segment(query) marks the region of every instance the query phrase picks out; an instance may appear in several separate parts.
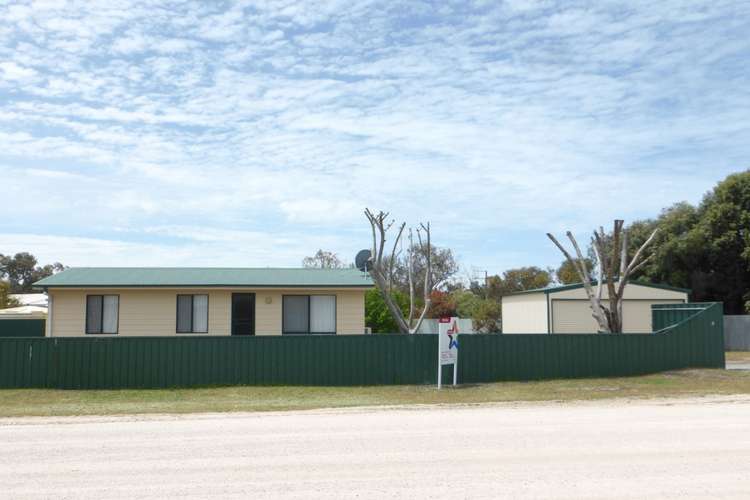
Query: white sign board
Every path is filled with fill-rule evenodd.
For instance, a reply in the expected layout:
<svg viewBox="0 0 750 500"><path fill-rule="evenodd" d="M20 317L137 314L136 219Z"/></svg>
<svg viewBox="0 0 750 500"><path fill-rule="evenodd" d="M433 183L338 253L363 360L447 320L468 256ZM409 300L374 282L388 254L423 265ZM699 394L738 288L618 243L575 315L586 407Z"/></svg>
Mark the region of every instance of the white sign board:
<svg viewBox="0 0 750 500"><path fill-rule="evenodd" d="M459 345L458 340L459 331L457 318L441 318L439 322L439 330L438 335L439 339L438 358L438 389L442 384L442 366L452 364L454 368L453 381L454 386L457 382L457 370Z"/></svg>

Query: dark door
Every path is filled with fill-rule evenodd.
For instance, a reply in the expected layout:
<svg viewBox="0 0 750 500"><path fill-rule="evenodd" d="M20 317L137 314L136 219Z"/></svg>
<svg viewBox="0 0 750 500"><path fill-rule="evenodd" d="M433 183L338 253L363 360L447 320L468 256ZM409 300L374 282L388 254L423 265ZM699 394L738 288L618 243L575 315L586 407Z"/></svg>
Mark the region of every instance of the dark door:
<svg viewBox="0 0 750 500"><path fill-rule="evenodd" d="M232 320L231 335L255 335L255 293L232 293Z"/></svg>

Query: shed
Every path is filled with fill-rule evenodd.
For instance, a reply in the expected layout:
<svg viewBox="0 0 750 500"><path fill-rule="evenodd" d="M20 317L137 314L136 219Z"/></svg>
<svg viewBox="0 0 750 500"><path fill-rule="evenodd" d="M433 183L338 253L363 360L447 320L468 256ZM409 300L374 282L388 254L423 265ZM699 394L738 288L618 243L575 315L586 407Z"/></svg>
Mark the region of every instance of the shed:
<svg viewBox="0 0 750 500"><path fill-rule="evenodd" d="M589 302L583 284L567 285L524 291L502 297L502 317L503 333L517 334L524 333L540 334L559 333L597 333L598 326L592 315ZM663 285L640 282L629 282L625 290L623 309L623 329L625 333L644 333L652 331L651 318L651 306L657 304L687 303L690 290ZM603 297L606 301L608 295L605 286Z"/></svg>
<svg viewBox="0 0 750 500"><path fill-rule="evenodd" d="M47 315L47 308L38 306L21 306L10 308L0 309L0 319L45 319Z"/></svg>
<svg viewBox="0 0 750 500"><path fill-rule="evenodd" d="M46 323L47 307L33 306L26 305L12 308L0 309L0 338L5 337L31 337L44 336Z"/></svg>

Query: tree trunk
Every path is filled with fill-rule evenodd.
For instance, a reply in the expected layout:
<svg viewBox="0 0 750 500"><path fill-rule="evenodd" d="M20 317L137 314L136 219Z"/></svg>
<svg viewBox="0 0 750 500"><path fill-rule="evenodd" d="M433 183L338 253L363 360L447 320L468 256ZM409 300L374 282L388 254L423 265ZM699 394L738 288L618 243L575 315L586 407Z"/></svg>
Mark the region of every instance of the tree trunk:
<svg viewBox="0 0 750 500"><path fill-rule="evenodd" d="M424 306L418 318L415 321L416 309L416 289L414 285L413 266L415 256L413 238L413 230L409 228L408 275L410 304L408 318L404 317L403 313L391 295L393 272L398 244L402 237L406 223L401 224L395 238L390 256L384 256L384 252L387 235L394 222L387 220L389 214L381 211L376 214L366 208L365 214L371 224L372 236L372 249L371 264L368 270L376 286L379 290L388 309L395 321L401 333L413 334L418 331L431 306L431 293L434 288L432 281L431 250L431 236L429 223L420 225L416 230L420 248L425 248L427 256L423 291ZM422 241L421 232L425 233L425 242Z"/></svg>
<svg viewBox="0 0 750 500"><path fill-rule="evenodd" d="M560 250L576 271L583 284L589 301L593 316L599 326L600 333L623 333L623 304L625 288L631 275L645 264L648 259L643 257L645 248L651 244L657 234L658 228L654 230L650 236L638 250L629 263L627 249L628 239L623 220L615 220L612 236L612 250L607 254L606 242L606 235L603 228L595 231L591 240L597 262L598 272L597 289L595 294L593 289L591 271L587 267L584 257L576 240L570 231L566 233L576 252L575 259L551 233L546 234ZM603 286L606 282L608 295L607 306L602 303Z"/></svg>

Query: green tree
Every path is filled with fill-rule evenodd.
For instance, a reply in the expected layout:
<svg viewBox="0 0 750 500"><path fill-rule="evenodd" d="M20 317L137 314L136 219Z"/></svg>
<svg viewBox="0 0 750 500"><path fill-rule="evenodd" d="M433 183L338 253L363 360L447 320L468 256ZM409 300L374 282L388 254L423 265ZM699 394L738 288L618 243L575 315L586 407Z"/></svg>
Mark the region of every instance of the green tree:
<svg viewBox="0 0 750 500"><path fill-rule="evenodd" d="M742 173L731 175L717 185L715 189L705 197L699 209L699 221L691 232L690 239L694 245L699 241L703 241L704 249L698 261L699 271L693 273L691 283L695 288L695 294L703 300L720 300L724 302L725 311L730 314L741 314L745 309L746 295L750 289L750 170ZM694 246L690 249L696 251Z"/></svg>
<svg viewBox="0 0 750 500"><path fill-rule="evenodd" d="M495 333L501 331L501 305L497 300L483 298L468 290L459 290L452 293L453 300L456 305L456 311L458 316L464 318L471 318L475 329L480 332L487 333Z"/></svg>
<svg viewBox="0 0 750 500"><path fill-rule="evenodd" d="M11 293L26 293L31 292L33 283L64 269L65 267L59 262L42 266L37 266L37 259L31 254L27 252L20 252L11 257L0 254L0 279L8 279Z"/></svg>
<svg viewBox="0 0 750 500"><path fill-rule="evenodd" d="M531 266L507 270L500 276L490 276L487 281L487 286L486 297L498 300L503 296L515 292L547 287L552 283L552 274L549 270L545 270L535 266Z"/></svg>
<svg viewBox="0 0 750 500"><path fill-rule="evenodd" d="M399 332L398 326L389 311L378 288L366 291L365 300L365 323L367 327L371 328L373 333L395 333ZM395 291L391 293L404 315L408 314L409 302L408 296L399 291Z"/></svg>
<svg viewBox="0 0 750 500"><path fill-rule="evenodd" d="M467 290L458 290L451 293L452 299L456 306L456 314L462 318L473 318L479 304L483 299L471 291Z"/></svg>
<svg viewBox="0 0 750 500"><path fill-rule="evenodd" d="M564 285L581 283L581 279L571 262L567 260L564 260L555 272L556 281ZM593 266L593 262L590 258L586 258L585 262L590 270Z"/></svg>
<svg viewBox="0 0 750 500"><path fill-rule="evenodd" d="M631 233L630 247L637 247L651 228L658 226L660 230L653 245L654 256L642 269L641 278L654 282L692 289L692 301L723 301L726 314L741 314L746 311L750 290L750 170L728 176L704 197L703 201L697 208L683 202L664 210L657 219L636 222L629 229Z"/></svg>
<svg viewBox="0 0 750 500"><path fill-rule="evenodd" d="M498 333L502 331L502 318L501 314L502 310L500 303L491 299L483 299L478 305L472 317L474 326L477 331L485 333Z"/></svg>
<svg viewBox="0 0 750 500"><path fill-rule="evenodd" d="M547 287L552 283L553 272L534 266L530 266L506 270L501 275L489 276L484 285L477 282L471 283L470 290L460 290L455 293L456 308L460 317L473 318L476 330L483 332L492 333L501 331L502 310L501 305L502 297L515 292Z"/></svg>
<svg viewBox="0 0 750 500"><path fill-rule="evenodd" d="M698 222L699 218L697 209L688 203L682 202L663 210L656 220L635 221L629 228L630 239L629 246L632 251L640 245L655 227L660 230L652 244L653 258L649 260L641 270L641 276L651 281L686 287L690 286L692 270L696 264L696 259L702 251L700 242L691 232Z"/></svg>
<svg viewBox="0 0 750 500"><path fill-rule="evenodd" d="M14 298L10 297L11 292L10 289L10 284L6 281L0 281L0 309L15 307L19 306L21 304Z"/></svg>

